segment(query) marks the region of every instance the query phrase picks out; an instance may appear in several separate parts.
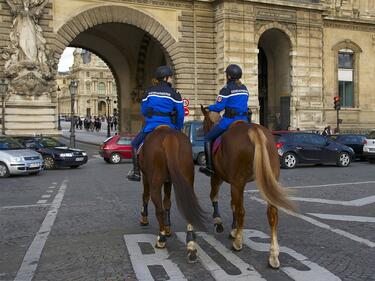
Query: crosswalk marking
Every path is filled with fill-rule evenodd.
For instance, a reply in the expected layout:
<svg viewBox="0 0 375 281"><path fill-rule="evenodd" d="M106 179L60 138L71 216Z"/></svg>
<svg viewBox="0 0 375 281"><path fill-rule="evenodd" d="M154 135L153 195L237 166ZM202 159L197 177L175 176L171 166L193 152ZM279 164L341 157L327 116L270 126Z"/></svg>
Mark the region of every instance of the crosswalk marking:
<svg viewBox="0 0 375 281"><path fill-rule="evenodd" d="M352 215L339 215L329 214L311 213L307 213L310 215L324 219L331 220L345 221L348 222L348 221L353 222L362 222L375 223L375 217L354 216Z"/></svg>

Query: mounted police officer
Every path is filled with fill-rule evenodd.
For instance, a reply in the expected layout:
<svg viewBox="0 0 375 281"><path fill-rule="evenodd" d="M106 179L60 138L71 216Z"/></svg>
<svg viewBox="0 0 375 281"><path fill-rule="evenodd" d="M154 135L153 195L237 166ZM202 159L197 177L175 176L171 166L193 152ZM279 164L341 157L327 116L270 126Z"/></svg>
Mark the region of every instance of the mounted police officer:
<svg viewBox="0 0 375 281"><path fill-rule="evenodd" d="M206 167L200 167L200 171L208 176L214 175L214 170L212 158L212 144L215 139L228 129L228 128L234 121L241 120L248 122L248 103L249 93L245 85L243 85L239 79L242 77L242 70L237 64L231 64L226 69L226 73L227 83L220 91L215 104L208 106L208 111L220 112L225 110L223 117L218 124L211 129L205 136L205 141L204 145L206 162Z"/></svg>
<svg viewBox="0 0 375 281"><path fill-rule="evenodd" d="M181 130L183 126L184 116L183 102L181 98L181 95L172 88L172 83L173 71L167 66L161 66L157 68L155 75L156 80L153 86L147 90L141 104L141 111L146 120L145 125L142 129L132 141L132 151L133 169L127 176L128 180L135 181L140 181L141 177L138 162L137 152L139 147L145 139L148 133L152 132L157 127L161 125L167 125L174 129Z"/></svg>

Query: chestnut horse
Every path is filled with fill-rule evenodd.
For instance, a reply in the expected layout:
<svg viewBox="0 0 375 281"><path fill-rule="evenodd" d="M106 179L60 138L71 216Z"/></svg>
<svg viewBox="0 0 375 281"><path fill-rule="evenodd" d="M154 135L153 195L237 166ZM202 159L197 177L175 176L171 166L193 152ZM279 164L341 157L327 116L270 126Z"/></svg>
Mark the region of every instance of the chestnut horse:
<svg viewBox="0 0 375 281"><path fill-rule="evenodd" d="M156 244L156 248L165 248L166 240L166 236L170 235L170 203L171 188L173 183L175 193L176 203L181 215L188 221L186 242L187 240L188 262L194 262L197 260L195 240L195 235L193 225L204 228L204 213L199 204L194 191L194 165L192 157L192 150L191 143L186 135L167 126L159 126L152 132L147 137L144 143L139 156L139 162L142 173L142 177L144 189L143 198L143 205L141 225L148 225L148 204L150 197L155 206L156 215L159 225L159 234ZM163 201L161 192L163 184L165 196Z"/></svg>
<svg viewBox="0 0 375 281"><path fill-rule="evenodd" d="M280 171L280 165L279 158L274 141L273 136L270 131L266 128L257 124L250 124L243 122L236 124L232 124L230 128L222 134L220 146L217 151L213 156L213 161L215 173L211 178L211 191L210 196L214 210L213 216L215 225L216 232L222 232L223 228L220 216L218 204L218 195L220 186L224 181L230 184L231 188L231 205L233 213L233 219L232 230L230 236L234 239L233 244L233 248L238 251L242 249L243 243L243 231L245 210L243 200L244 189L247 182L256 181L258 187L262 195L268 204L267 215L271 231L271 241L269 263L272 268L277 268L281 265L278 258L279 254L279 248L277 236L278 214L278 207L294 210L294 206L287 198L278 182ZM204 115L203 128L206 134L221 116L218 113L210 112L201 105L201 109Z"/></svg>

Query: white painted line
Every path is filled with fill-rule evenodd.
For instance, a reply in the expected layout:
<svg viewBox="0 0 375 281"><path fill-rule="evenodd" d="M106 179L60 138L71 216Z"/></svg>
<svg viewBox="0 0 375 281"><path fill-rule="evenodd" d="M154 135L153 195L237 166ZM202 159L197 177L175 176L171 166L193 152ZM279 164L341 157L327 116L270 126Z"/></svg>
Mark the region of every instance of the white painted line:
<svg viewBox="0 0 375 281"><path fill-rule="evenodd" d="M56 186L58 183L56 182L52 182L52 184Z"/></svg>
<svg viewBox="0 0 375 281"><path fill-rule="evenodd" d="M375 243L369 240L360 237L350 233L337 228L333 228L330 226L324 223L322 223L312 218L283 209L281 209L281 210L290 215L297 217L310 223L321 228L326 229L330 231L340 235L347 238L365 245L372 248L375 247ZM268 204L263 200L259 198L252 196L249 198L260 203L264 205Z"/></svg>
<svg viewBox="0 0 375 281"><path fill-rule="evenodd" d="M198 257L204 266L211 274L214 279L218 281L246 281L250 280L255 281L266 281L261 276L254 268L254 267L246 263L232 252L232 251L223 246L219 241L205 233L199 232L197 234L213 247L221 256L221 258L225 259L233 265L238 268L241 274L237 275L230 275L225 272L210 256L206 254L198 244L196 245L198 253ZM186 243L186 233L180 232L175 233L181 242Z"/></svg>
<svg viewBox="0 0 375 281"><path fill-rule="evenodd" d="M49 194L45 194L47 195L42 195L41 198L50 198L52 196Z"/></svg>
<svg viewBox="0 0 375 281"><path fill-rule="evenodd" d="M292 267L284 267L281 265L281 270L294 280L303 281L319 280L330 281L337 281L341 279L330 272L324 268L313 262L309 261L307 257L287 247L281 246L280 251L281 253L285 253L289 255L306 266L310 270L303 270L301 271ZM266 234L258 230L254 230L244 229L244 244L248 246L252 250L264 252L270 252L270 244L268 243L257 242L252 240L251 238L256 238L269 239L270 237Z"/></svg>
<svg viewBox="0 0 375 281"><path fill-rule="evenodd" d="M329 184L317 185L299 186L288 187L284 187L284 189L295 189L312 188L327 187L342 186L353 185L370 184L374 184L375 182L375 181L366 181L362 182L355 182L337 183ZM245 193L254 193L259 192L258 188L253 190L245 190Z"/></svg>
<svg viewBox="0 0 375 281"><path fill-rule="evenodd" d="M46 242L55 220L59 209L63 200L64 195L67 187L67 182L68 181L64 180L60 187L60 188L54 199L46 216L39 230L30 246L25 255L22 263L18 271L14 281L31 281L33 278L38 265L39 260Z"/></svg>
<svg viewBox="0 0 375 281"><path fill-rule="evenodd" d="M49 193L53 193L55 191L51 190L48 190L45 192Z"/></svg>
<svg viewBox="0 0 375 281"><path fill-rule="evenodd" d="M358 222L375 223L375 217L365 217L361 216L343 215L324 214L316 213L307 213L310 215L324 219L329 220L333 220L351 222Z"/></svg>
<svg viewBox="0 0 375 281"><path fill-rule="evenodd" d="M132 234L128 235L124 235L124 240L129 253L130 259L135 273L138 281L155 281L148 267L148 266L153 265L158 265L162 266L168 275L170 280L177 281L187 281L177 265L169 260L169 254L167 249L158 249L154 248L155 253L151 254L144 254L143 255L138 243L142 242L145 243L149 243L150 245L154 245L157 239L156 235L148 234Z"/></svg>
<svg viewBox="0 0 375 281"><path fill-rule="evenodd" d="M49 200L40 200L36 202L38 203L36 204L44 204Z"/></svg>
<svg viewBox="0 0 375 281"><path fill-rule="evenodd" d="M56 188L56 186L55 186L51 186L47 188L52 189Z"/></svg>
<svg viewBox="0 0 375 281"><path fill-rule="evenodd" d="M25 208L42 207L49 206L52 204L37 204L33 205L22 205L8 206L0 207L0 210L15 209L19 209L17 208L23 209L21 208Z"/></svg>
<svg viewBox="0 0 375 281"><path fill-rule="evenodd" d="M348 201L331 200L318 198L309 198L293 197L289 197L290 200L297 201L308 202L319 203L335 205L352 206L360 207L374 203L375 203L375 196L370 196L364 198Z"/></svg>

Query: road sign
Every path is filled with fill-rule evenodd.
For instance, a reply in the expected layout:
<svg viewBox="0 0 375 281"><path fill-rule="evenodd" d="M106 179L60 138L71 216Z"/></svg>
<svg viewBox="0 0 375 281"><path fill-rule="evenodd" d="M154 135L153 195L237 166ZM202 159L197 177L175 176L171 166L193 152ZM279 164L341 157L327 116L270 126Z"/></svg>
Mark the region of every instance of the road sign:
<svg viewBox="0 0 375 281"><path fill-rule="evenodd" d="M186 106L184 109L184 116L188 116L190 112L188 108Z"/></svg>
<svg viewBox="0 0 375 281"><path fill-rule="evenodd" d="M182 99L184 107L188 107L190 102L189 101L188 99L184 98Z"/></svg>

